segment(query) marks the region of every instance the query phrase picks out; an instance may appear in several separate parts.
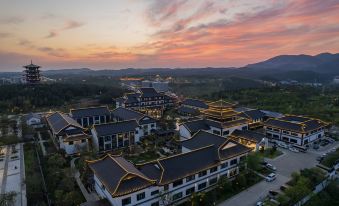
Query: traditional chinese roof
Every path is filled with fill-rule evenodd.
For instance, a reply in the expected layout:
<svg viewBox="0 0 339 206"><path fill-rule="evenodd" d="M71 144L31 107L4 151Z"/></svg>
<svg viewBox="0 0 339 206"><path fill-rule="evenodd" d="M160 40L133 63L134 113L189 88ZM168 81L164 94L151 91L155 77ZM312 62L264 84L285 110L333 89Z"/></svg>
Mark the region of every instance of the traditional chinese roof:
<svg viewBox="0 0 339 206"><path fill-rule="evenodd" d="M200 130L192 136L192 138L185 140L181 142L181 145L186 148L192 150L210 145L212 144L218 147L226 141L226 138L225 138L221 136L217 135L204 131L202 131Z"/></svg>
<svg viewBox="0 0 339 206"><path fill-rule="evenodd" d="M116 156L108 155L103 158L98 160L93 161L89 161L89 166L96 176L113 197L119 196L140 190L149 186L155 183L155 180L150 179L142 173L131 163L126 160L120 156Z"/></svg>
<svg viewBox="0 0 339 206"><path fill-rule="evenodd" d="M262 141L263 138L265 138L265 135L261 133L256 132L248 130L236 130L232 132L231 136L242 138L244 138L251 141L257 142L257 143Z"/></svg>
<svg viewBox="0 0 339 206"><path fill-rule="evenodd" d="M161 94L159 94L154 88L148 87L150 88L140 88L139 90L141 94L141 97L150 97L161 96Z"/></svg>
<svg viewBox="0 0 339 206"><path fill-rule="evenodd" d="M210 128L211 127L207 124L205 119L199 119L197 120L189 121L182 124L185 127L189 130L191 134L198 132L200 130L209 130Z"/></svg>
<svg viewBox="0 0 339 206"><path fill-rule="evenodd" d="M133 110L125 108L119 107L111 112L112 116L117 118L121 120L138 120L136 121L140 124L147 124L156 122L156 120L140 112Z"/></svg>
<svg viewBox="0 0 339 206"><path fill-rule="evenodd" d="M196 109L182 105L183 106L181 106L176 110L180 113L183 114L188 114L195 115L199 114L199 110L197 109Z"/></svg>
<svg viewBox="0 0 339 206"><path fill-rule="evenodd" d="M139 93L130 93L125 95L126 98L125 103L129 103L129 104L133 103L137 103L139 102L138 97L139 99L140 95Z"/></svg>
<svg viewBox="0 0 339 206"><path fill-rule="evenodd" d="M99 107L89 107L85 108L73 109L70 110L70 114L73 118L77 119L78 118L90 117L95 116L103 116L110 115L110 112L107 106L101 106Z"/></svg>
<svg viewBox="0 0 339 206"><path fill-rule="evenodd" d="M90 136L82 132L83 133L71 134L67 134L63 140L64 142L75 141L86 139L89 139L90 137Z"/></svg>
<svg viewBox="0 0 339 206"><path fill-rule="evenodd" d="M266 126L273 127L281 129L293 131L303 133L307 133L313 130L319 129L319 128L327 126L328 124L320 120L306 117L290 115L284 117L276 119L268 119L265 123Z"/></svg>
<svg viewBox="0 0 339 206"><path fill-rule="evenodd" d="M242 112L238 115L240 116L248 119L256 120L259 119L263 119L266 115L265 113L259 110L249 110L247 111Z"/></svg>
<svg viewBox="0 0 339 206"><path fill-rule="evenodd" d="M208 107L208 105L204 102L200 100L192 99L185 99L182 103L182 105L185 105L199 108L203 109L207 109Z"/></svg>
<svg viewBox="0 0 339 206"><path fill-rule="evenodd" d="M218 151L219 156L220 160L230 159L231 158L247 153L251 151L251 149L233 140L229 139L227 139L223 144L219 146Z"/></svg>
<svg viewBox="0 0 339 206"><path fill-rule="evenodd" d="M59 112L56 112L52 114L47 116L46 118L49 125L54 134L58 134L64 129L70 126L76 127L77 128L82 129L82 126L77 122L73 119L67 115L63 113Z"/></svg>
<svg viewBox="0 0 339 206"><path fill-rule="evenodd" d="M102 124L93 126L93 129L97 132L98 136L103 136L121 133L127 133L125 132L135 131L135 129L139 126L136 120L128 120L124 121L111 123Z"/></svg>

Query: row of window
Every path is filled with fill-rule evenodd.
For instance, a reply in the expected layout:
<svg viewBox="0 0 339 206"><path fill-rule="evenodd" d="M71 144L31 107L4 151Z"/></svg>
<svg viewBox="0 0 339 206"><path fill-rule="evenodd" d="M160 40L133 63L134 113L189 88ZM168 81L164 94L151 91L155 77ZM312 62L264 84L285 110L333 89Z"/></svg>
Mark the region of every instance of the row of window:
<svg viewBox="0 0 339 206"><path fill-rule="evenodd" d="M95 116L93 117L84 118L80 119L77 119L77 121L80 125L87 126L95 124L105 123L109 121L106 121L110 119L109 116Z"/></svg>
<svg viewBox="0 0 339 206"><path fill-rule="evenodd" d="M68 145L73 145L74 143L74 141L70 141L69 140ZM81 142L81 143L85 143L86 141L86 139L82 139Z"/></svg>

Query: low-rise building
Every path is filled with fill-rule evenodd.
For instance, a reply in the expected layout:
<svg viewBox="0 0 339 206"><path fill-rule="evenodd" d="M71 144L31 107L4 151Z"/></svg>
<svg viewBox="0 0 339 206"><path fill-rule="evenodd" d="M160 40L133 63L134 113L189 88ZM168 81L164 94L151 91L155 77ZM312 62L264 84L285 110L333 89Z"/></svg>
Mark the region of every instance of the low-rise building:
<svg viewBox="0 0 339 206"><path fill-rule="evenodd" d="M170 205L182 202L190 198L193 193L200 192L215 187L218 181L222 178L232 178L239 173L239 164L243 162L250 149L232 140L223 139L224 141L193 149L184 153L168 157L162 158L142 164L134 165L120 156L116 156L108 155L101 159L89 162L89 167L93 172L95 185L94 186L95 190L101 198L106 198L113 206L124 206L128 205L141 206L149 206Z"/></svg>
<svg viewBox="0 0 339 206"><path fill-rule="evenodd" d="M157 128L157 123L156 119L137 111L125 108L120 107L118 108L117 108L111 112L111 116L113 121L117 122L129 120L136 120L138 123L142 131L142 135L140 136L146 136L152 134Z"/></svg>
<svg viewBox="0 0 339 206"><path fill-rule="evenodd" d="M136 120L128 120L126 121L114 122L103 124L98 125L94 125L91 130L93 143L93 147L99 152L111 151L118 148L127 147L134 144L139 141L143 134L141 129L138 124Z"/></svg>
<svg viewBox="0 0 339 206"><path fill-rule="evenodd" d="M240 116L249 120L249 129L254 129L261 128L263 127L263 123L266 119L266 114L263 112L259 110L255 109L251 110L241 112L239 116Z"/></svg>
<svg viewBox="0 0 339 206"><path fill-rule="evenodd" d="M79 123L67 115L60 112L56 112L51 114L46 117L47 122L54 139L59 143L59 148L65 150L66 154L70 155L75 154L88 149L88 141L90 137L84 133L83 128Z"/></svg>
<svg viewBox="0 0 339 206"><path fill-rule="evenodd" d="M200 110L208 109L208 105L203 101L195 99L185 99L181 104L181 105L177 110L178 113L183 116L196 116L200 114Z"/></svg>
<svg viewBox="0 0 339 206"><path fill-rule="evenodd" d="M42 118L40 114L36 113L29 113L29 114L25 116L25 120L27 125L32 127L34 128L38 128L43 127Z"/></svg>
<svg viewBox="0 0 339 206"><path fill-rule="evenodd" d="M250 148L254 151L265 150L263 149L268 148L268 139L267 139L265 134L249 130L235 130L228 138L232 139Z"/></svg>
<svg viewBox="0 0 339 206"><path fill-rule="evenodd" d="M266 136L272 140L277 141L282 141L287 143L296 144L301 146L306 145L310 143L323 137L324 136L325 128L328 124L320 120L306 117L289 115L283 117L275 119L268 119L265 123L265 127L264 125Z"/></svg>
<svg viewBox="0 0 339 206"><path fill-rule="evenodd" d="M84 127L89 127L95 124L102 124L110 122L110 112L107 106L101 106L99 107L91 107L75 109L71 109L70 112L70 116L74 119L81 125Z"/></svg>

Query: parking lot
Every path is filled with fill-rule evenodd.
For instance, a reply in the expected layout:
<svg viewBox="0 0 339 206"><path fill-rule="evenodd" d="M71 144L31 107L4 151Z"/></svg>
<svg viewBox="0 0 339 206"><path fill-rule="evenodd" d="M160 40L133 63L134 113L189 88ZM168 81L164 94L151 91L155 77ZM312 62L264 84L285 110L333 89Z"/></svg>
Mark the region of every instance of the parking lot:
<svg viewBox="0 0 339 206"><path fill-rule="evenodd" d="M335 142L324 147L320 147L317 151L311 148L305 153L299 153L293 152L288 149L279 148L284 154L274 159L264 159L269 163L273 164L277 169L276 173L277 175L277 179L271 182L266 182L265 180L236 195L220 204L220 206L251 206L255 205L257 201L261 200L267 195L270 190L279 190L280 186L284 184L289 180L292 173L301 169L314 167L318 164L317 157L324 153L328 152L333 148L339 146L339 142Z"/></svg>

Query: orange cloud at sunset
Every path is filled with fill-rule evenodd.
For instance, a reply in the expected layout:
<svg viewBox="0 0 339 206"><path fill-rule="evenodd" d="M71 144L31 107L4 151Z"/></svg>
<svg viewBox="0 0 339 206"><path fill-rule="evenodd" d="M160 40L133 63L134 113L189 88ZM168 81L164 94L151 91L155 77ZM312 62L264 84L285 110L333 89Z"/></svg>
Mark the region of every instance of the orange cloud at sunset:
<svg viewBox="0 0 339 206"><path fill-rule="evenodd" d="M120 1L116 1L114 6L108 1L104 1L103 5L85 5L95 3L87 1L81 4L68 5L81 11L72 13L55 8L55 14L47 16L45 11L36 11L37 17L9 15L5 12L0 15L0 42L2 46L0 52L1 70L20 70L20 66L31 59L45 68L73 68L82 67L114 69L132 67L218 67L241 66L266 59L276 55L287 54L316 54L324 52L331 52L335 53L339 51L339 1L332 0L320 1L315 0L263 1L211 1L175 0L171 1L161 1L145 1ZM8 3L13 12L21 9ZM35 29L29 29L33 24ZM24 36L23 31L27 32Z"/></svg>

